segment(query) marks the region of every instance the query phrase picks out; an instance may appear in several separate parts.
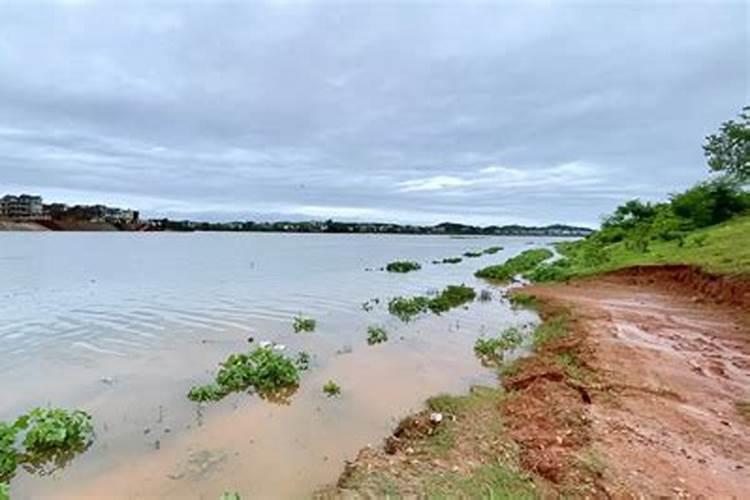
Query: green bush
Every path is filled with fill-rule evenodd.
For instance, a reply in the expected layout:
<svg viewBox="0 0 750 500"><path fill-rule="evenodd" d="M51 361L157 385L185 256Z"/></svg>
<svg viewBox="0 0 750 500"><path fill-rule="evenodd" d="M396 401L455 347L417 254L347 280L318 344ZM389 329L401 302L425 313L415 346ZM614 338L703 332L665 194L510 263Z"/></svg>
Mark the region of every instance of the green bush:
<svg viewBox="0 0 750 500"><path fill-rule="evenodd" d="M376 326L368 326L368 332L367 343L370 345L374 345L380 343L387 342L388 338L387 332L382 327Z"/></svg>
<svg viewBox="0 0 750 500"><path fill-rule="evenodd" d="M718 224L750 209L750 196L739 188L725 179L719 179L698 184L684 192L672 196L671 206L675 215L689 222L696 228L700 228Z"/></svg>
<svg viewBox="0 0 750 500"><path fill-rule="evenodd" d="M0 481L6 478L10 478L16 470L17 464L17 454L15 446L16 439L19 429L15 426L4 422L0 422Z"/></svg>
<svg viewBox="0 0 750 500"><path fill-rule="evenodd" d="M191 388L188 394L188 398L194 401L215 401L220 399L231 392L240 391L251 387L262 395L271 395L284 389L296 387L300 379L300 360L294 361L271 347L260 347L249 353L231 354L221 365L215 379L215 383ZM310 362L308 356L305 362Z"/></svg>
<svg viewBox="0 0 750 500"><path fill-rule="evenodd" d="M388 272L403 273L420 270L422 266L418 263L413 261L395 261L387 264L386 269Z"/></svg>
<svg viewBox="0 0 750 500"><path fill-rule="evenodd" d="M295 333L306 332L311 332L315 330L316 326L316 320L311 318L307 318L300 316L294 318L293 328Z"/></svg>
<svg viewBox="0 0 750 500"><path fill-rule="evenodd" d="M513 278L514 276L531 270L539 264L553 256L553 254L549 249L541 248L527 250L516 256L509 259L502 264L487 267L480 270L475 273L476 277L499 281L507 281Z"/></svg>

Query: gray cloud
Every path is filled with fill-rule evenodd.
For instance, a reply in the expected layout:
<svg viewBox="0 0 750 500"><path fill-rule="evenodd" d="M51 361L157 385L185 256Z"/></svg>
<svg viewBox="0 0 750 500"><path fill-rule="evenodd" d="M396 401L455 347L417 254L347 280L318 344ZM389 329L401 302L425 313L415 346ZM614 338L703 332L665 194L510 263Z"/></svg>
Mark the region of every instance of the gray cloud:
<svg viewBox="0 0 750 500"><path fill-rule="evenodd" d="M706 175L700 146L703 136L734 115L748 99L748 15L745 2L466 2L452 3L398 2L345 3L323 2L158 2L70 0L54 2L0 1L0 191L31 191L62 201L105 202L135 206L147 214L219 219L332 217L433 223L449 219L477 223L595 223L600 215L628 197L660 198Z"/></svg>

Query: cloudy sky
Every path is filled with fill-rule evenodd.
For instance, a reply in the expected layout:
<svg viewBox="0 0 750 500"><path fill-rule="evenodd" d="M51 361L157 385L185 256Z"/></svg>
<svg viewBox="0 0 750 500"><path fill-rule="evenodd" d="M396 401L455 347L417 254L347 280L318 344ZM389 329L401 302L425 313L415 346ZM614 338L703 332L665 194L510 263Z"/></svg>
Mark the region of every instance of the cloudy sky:
<svg viewBox="0 0 750 500"><path fill-rule="evenodd" d="M144 214L205 219L294 219L327 218L432 223L448 220L481 224L570 222L596 225L601 215L628 198L660 199L706 176L701 139L749 103L749 14L746 2L698 1L671 3L662 1L574 2L289 1L249 2L86 0L48 1L0 0L0 192L28 191L64 202L101 202L139 208Z"/></svg>

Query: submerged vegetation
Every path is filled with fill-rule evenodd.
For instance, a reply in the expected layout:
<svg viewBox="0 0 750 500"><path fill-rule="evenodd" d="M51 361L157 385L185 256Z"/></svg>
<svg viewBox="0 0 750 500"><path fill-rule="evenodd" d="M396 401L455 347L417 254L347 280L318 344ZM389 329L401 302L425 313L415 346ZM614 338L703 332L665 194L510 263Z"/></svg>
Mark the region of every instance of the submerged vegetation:
<svg viewBox="0 0 750 500"><path fill-rule="evenodd" d="M315 330L316 326L316 320L312 318L307 318L300 316L294 318L293 328L296 333L307 332L311 332Z"/></svg>
<svg viewBox="0 0 750 500"><path fill-rule="evenodd" d="M221 364L214 383L191 388L187 397L193 401L218 401L230 393L251 388L258 392L261 396L273 397L286 390L295 388L298 384L300 379L300 372L308 368L309 356L305 353L300 353L296 360L287 357L281 352L271 347L260 347L249 353L232 354Z"/></svg>
<svg viewBox="0 0 750 500"><path fill-rule="evenodd" d="M419 263L412 261L395 261L387 264L386 269L388 272L401 273L406 273L419 270L421 269L421 265Z"/></svg>
<svg viewBox="0 0 750 500"><path fill-rule="evenodd" d="M329 397L333 397L337 396L341 394L341 387L333 381L329 380L323 387L323 392Z"/></svg>
<svg viewBox="0 0 750 500"><path fill-rule="evenodd" d="M502 264L490 266L482 269L476 272L475 276L481 278L498 281L509 281L515 276L530 270L553 256L553 252L548 249L542 248L533 249L527 250L516 256L509 259Z"/></svg>
<svg viewBox="0 0 750 500"><path fill-rule="evenodd" d="M429 311L438 314L472 301L476 298L476 293L473 288L463 285L452 285L447 287L434 297L430 298L423 296L417 296L408 298L402 297L393 298L389 303L389 312L403 321L408 321L420 314Z"/></svg>
<svg viewBox="0 0 750 500"><path fill-rule="evenodd" d="M435 264L457 264L463 261L464 260L460 257L454 257L450 258L443 258L442 260L436 261L438 260L432 262Z"/></svg>
<svg viewBox="0 0 750 500"><path fill-rule="evenodd" d="M51 464L55 467L61 467L76 455L86 450L93 440L93 427L90 415L82 410L71 411L57 408L37 408L19 417L12 423L0 422L0 498L8 493L8 483L15 473L19 464L34 470L44 470L45 465Z"/></svg>
<svg viewBox="0 0 750 500"><path fill-rule="evenodd" d="M500 364L504 358L505 352L519 347L523 341L523 336L521 332L518 328L507 328L499 337L493 338L487 338L481 337L476 340L474 347L475 354L486 364Z"/></svg>
<svg viewBox="0 0 750 500"><path fill-rule="evenodd" d="M503 246L493 246L483 250L483 252L482 253L486 255L493 255L503 250Z"/></svg>
<svg viewBox="0 0 750 500"><path fill-rule="evenodd" d="M389 339L386 331L384 328L377 326L369 326L367 331L368 335L367 338L367 342L369 345L373 345L385 342Z"/></svg>

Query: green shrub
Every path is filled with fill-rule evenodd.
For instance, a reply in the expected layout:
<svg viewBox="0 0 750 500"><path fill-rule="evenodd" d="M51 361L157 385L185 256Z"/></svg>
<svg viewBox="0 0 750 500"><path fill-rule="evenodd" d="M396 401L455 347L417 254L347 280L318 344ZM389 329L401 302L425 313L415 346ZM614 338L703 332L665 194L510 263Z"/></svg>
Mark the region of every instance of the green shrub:
<svg viewBox="0 0 750 500"><path fill-rule="evenodd" d="M387 332L382 327L376 326L368 326L368 332L367 343L370 345L374 345L380 343L387 342L388 338Z"/></svg>
<svg viewBox="0 0 750 500"><path fill-rule="evenodd" d="M306 318L301 316L297 316L294 320L293 328L295 333L306 332L311 332L315 330L316 326L316 320L311 318Z"/></svg>
<svg viewBox="0 0 750 500"><path fill-rule="evenodd" d="M472 301L476 298L476 293L473 288L463 285L457 286L451 285L446 288L437 296L429 300L428 307L431 311L438 314Z"/></svg>
<svg viewBox="0 0 750 500"><path fill-rule="evenodd" d="M387 264L386 269L388 272L403 273L420 270L422 266L418 263L413 261L395 261Z"/></svg>
<svg viewBox="0 0 750 500"><path fill-rule="evenodd" d="M719 179L698 184L684 192L672 196L671 205L674 214L692 223L696 228L700 228L718 224L750 209L750 197L738 187L725 179Z"/></svg>
<svg viewBox="0 0 750 500"><path fill-rule="evenodd" d="M388 308L390 313L396 316L403 321L409 321L421 313L426 311L430 300L427 297L419 296L409 298L401 297L394 297L389 303Z"/></svg>
<svg viewBox="0 0 750 500"><path fill-rule="evenodd" d="M341 391L341 387L333 381L329 380L323 387L323 392L329 397L334 397L340 395Z"/></svg>
<svg viewBox="0 0 750 500"><path fill-rule="evenodd" d="M300 377L299 357L296 362L271 347L260 347L249 353L231 354L221 365L215 379L215 384L211 384L192 388L188 394L188 398L194 401L214 401L220 399L231 392L240 391L251 387L262 395L272 395L284 389L292 388L298 385Z"/></svg>
<svg viewBox="0 0 750 500"><path fill-rule="evenodd" d="M511 279L516 275L529 271L544 261L553 256L553 254L549 249L541 248L525 250L520 254L507 260L503 264L486 267L476 272L475 276L482 278L499 281L507 281Z"/></svg>

